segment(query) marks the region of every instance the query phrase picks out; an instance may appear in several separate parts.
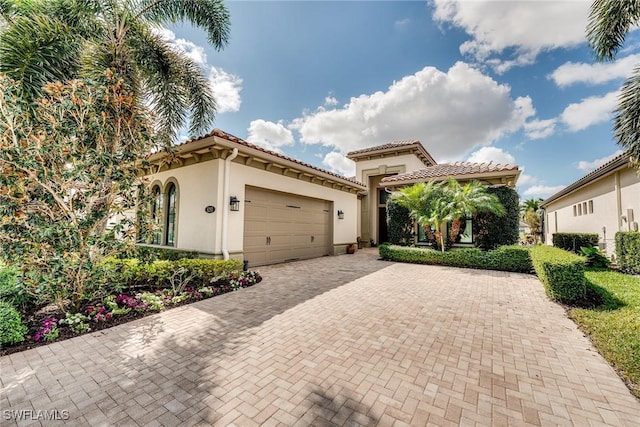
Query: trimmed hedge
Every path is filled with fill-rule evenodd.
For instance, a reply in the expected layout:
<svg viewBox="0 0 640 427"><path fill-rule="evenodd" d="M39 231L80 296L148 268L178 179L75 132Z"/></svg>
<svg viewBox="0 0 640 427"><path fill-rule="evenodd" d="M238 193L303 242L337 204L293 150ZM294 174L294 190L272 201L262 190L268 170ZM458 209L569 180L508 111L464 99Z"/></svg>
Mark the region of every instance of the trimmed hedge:
<svg viewBox="0 0 640 427"><path fill-rule="evenodd" d="M243 266L242 261L234 260L190 259L181 259L176 261L164 260L157 260L150 263L142 263L135 259L120 259L110 258L104 262L102 266L107 281L110 287L119 291L130 289L171 287L171 277L183 271L183 276L191 276L193 285L208 285L213 278L226 275L241 270Z"/></svg>
<svg viewBox="0 0 640 427"><path fill-rule="evenodd" d="M434 250L411 247L403 247L391 245L380 245L379 254L383 259L392 261L450 266L466 268L483 269L527 273L532 273L532 265L528 247L518 246L503 246L493 251L485 252L475 248L456 249L444 252Z"/></svg>
<svg viewBox="0 0 640 427"><path fill-rule="evenodd" d="M620 269L627 273L636 274L640 274L640 232L617 232L615 236L616 252L617 262Z"/></svg>
<svg viewBox="0 0 640 427"><path fill-rule="evenodd" d="M538 277L543 284L547 294L552 300L569 303L584 298L586 291L586 284L584 274L585 262L585 258L559 248L545 245L533 246L530 252L533 265Z"/></svg>
<svg viewBox="0 0 640 427"><path fill-rule="evenodd" d="M387 201L386 209L387 217L386 219L387 223L388 235L389 243L397 245L406 246L412 244L414 239L414 221L411 217L408 209L395 202L393 198L389 197Z"/></svg>
<svg viewBox="0 0 640 427"><path fill-rule="evenodd" d="M474 245L484 250L491 250L506 245L513 245L517 243L519 239L520 206L518 193L514 189L504 186L500 187L487 187L487 193L496 195L505 209L505 214L501 216L485 212L481 212L474 215L473 222Z"/></svg>
<svg viewBox="0 0 640 427"><path fill-rule="evenodd" d="M598 246L599 236L595 233L554 233L552 236L552 240L553 246L562 249L578 254L581 254L581 247L591 247Z"/></svg>
<svg viewBox="0 0 640 427"><path fill-rule="evenodd" d="M170 247L161 247L140 245L136 245L132 250L123 253L119 258L126 259L133 258L138 259L146 263L149 263L158 260L165 260L176 261L182 259L195 259L199 257L199 252L197 251L175 249Z"/></svg>

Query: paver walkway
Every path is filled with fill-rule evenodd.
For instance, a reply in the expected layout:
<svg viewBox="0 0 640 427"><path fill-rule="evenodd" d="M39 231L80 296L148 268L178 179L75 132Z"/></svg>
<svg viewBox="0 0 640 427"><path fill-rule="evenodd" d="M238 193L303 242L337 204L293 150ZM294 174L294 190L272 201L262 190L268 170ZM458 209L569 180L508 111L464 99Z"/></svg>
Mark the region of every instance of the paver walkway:
<svg viewBox="0 0 640 427"><path fill-rule="evenodd" d="M122 326L0 358L0 389L1 425L15 425L7 410L57 410L72 425L217 425L224 426L283 425L287 426L368 425L398 426L409 425L639 425L640 404L559 306L548 301L536 277L517 274L378 262L374 250L363 250L352 256L346 255L260 268L265 280L257 286L158 314ZM19 425L40 425L41 421L19 421Z"/></svg>

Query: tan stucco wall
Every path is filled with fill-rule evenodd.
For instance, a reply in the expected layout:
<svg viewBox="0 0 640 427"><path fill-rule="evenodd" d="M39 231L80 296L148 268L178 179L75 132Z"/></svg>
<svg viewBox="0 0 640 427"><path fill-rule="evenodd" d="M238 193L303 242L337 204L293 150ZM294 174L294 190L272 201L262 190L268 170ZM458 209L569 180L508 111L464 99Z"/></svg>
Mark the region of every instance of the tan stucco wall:
<svg viewBox="0 0 640 427"><path fill-rule="evenodd" d="M381 166L387 166L404 165L406 172L423 169L427 166L423 163L419 158L412 154L404 154L406 155L393 156L368 160L361 160L356 163L356 179L365 184L367 184L366 179L363 175L363 171L378 168ZM379 173L381 174L387 173L383 171Z"/></svg>
<svg viewBox="0 0 640 427"><path fill-rule="evenodd" d="M177 216L176 248L201 251L202 252L211 253L215 251L215 242L214 237L216 228L218 224L219 212L218 193L221 189L218 185L218 161L209 161L191 165L187 167L171 169L148 176L149 184L160 183L163 190L168 182L173 179L177 184L178 193ZM210 214L205 212L206 205L212 205L216 207L216 212Z"/></svg>
<svg viewBox="0 0 640 427"><path fill-rule="evenodd" d="M606 250L609 255L613 255L615 251L615 232L628 230L628 224L620 220L620 215L627 215L627 209L633 209L636 223L640 218L640 179L632 168L624 168L591 183L551 203L545 207L547 224L545 230L545 236L547 244L552 244L552 233L556 232L574 232L595 233L599 235L600 241L606 243ZM573 205L593 200L593 214L573 216ZM616 186L616 178L620 183L620 204L618 200ZM607 233L602 233L604 227ZM557 215L557 224L554 222Z"/></svg>

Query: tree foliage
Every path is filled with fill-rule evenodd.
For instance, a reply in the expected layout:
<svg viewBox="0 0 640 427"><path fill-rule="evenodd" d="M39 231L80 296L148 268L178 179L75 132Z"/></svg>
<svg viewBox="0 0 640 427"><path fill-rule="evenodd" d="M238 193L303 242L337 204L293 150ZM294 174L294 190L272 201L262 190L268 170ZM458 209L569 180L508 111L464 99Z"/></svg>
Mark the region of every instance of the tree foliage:
<svg viewBox="0 0 640 427"><path fill-rule="evenodd" d="M477 212L473 219L474 229L474 241L475 245L485 250L493 249L503 245L511 245L518 242L519 234L519 222L520 218L519 207L519 198L518 194L514 189L504 186L487 188L487 192L497 197L505 210L505 214L501 216L488 212Z"/></svg>
<svg viewBox="0 0 640 427"><path fill-rule="evenodd" d="M592 3L587 28L587 37L597 59L601 61L612 61L623 46L628 32L640 23L640 0L596 0ZM614 125L615 137L619 145L629 152L636 162L640 159L640 67L636 67L631 75L623 85L619 99L619 103L615 112Z"/></svg>
<svg viewBox="0 0 640 427"><path fill-rule="evenodd" d="M215 103L211 88L199 65L160 34L163 25L185 21L205 30L209 41L216 49L221 49L226 45L229 35L229 14L222 0L141 0L137 1L59 0L5 0L0 3L0 16L4 22L0 27L0 70L18 83L19 95L30 102L43 96L43 87L47 82L66 81L77 78L102 79L106 70L110 69L122 79L124 85L131 90L139 109L147 108L155 114L157 128L167 141L173 138L181 127L190 119L190 134L194 136L208 130L214 119Z"/></svg>
<svg viewBox="0 0 640 427"><path fill-rule="evenodd" d="M37 101L33 110L21 96L21 85L0 74L0 240L3 258L22 270L24 283L40 303L53 302L62 307L71 304L77 306L101 285L99 266L103 257L116 253L133 240L136 219L125 214L140 204L141 195L134 190L142 183L139 177L145 164L141 161L150 150L153 139L153 130L146 116L138 109L135 94L108 71L105 85L76 80L65 84L59 83L45 85L45 97Z"/></svg>
<svg viewBox="0 0 640 427"><path fill-rule="evenodd" d="M387 218L387 225L389 242L395 245L407 246L413 242L414 234L414 222L408 209L395 201L393 197L388 197L386 208Z"/></svg>
<svg viewBox="0 0 640 427"><path fill-rule="evenodd" d="M540 217L538 213L532 209L530 209L525 213L524 220L527 224L529 228L531 233L535 236L540 234Z"/></svg>

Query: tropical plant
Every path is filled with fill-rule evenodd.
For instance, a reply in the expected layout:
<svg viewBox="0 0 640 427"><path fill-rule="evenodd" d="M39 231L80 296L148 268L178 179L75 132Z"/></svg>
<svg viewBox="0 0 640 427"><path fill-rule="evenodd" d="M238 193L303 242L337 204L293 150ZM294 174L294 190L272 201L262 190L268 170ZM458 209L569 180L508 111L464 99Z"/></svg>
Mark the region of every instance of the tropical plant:
<svg viewBox="0 0 640 427"><path fill-rule="evenodd" d="M601 61L613 61L625 42L626 34L640 23L640 1L634 0L596 0L592 3L586 32L589 42L596 55L597 59ZM618 106L615 112L614 125L615 138L618 144L626 150L636 161L640 159L640 67L636 67L621 89Z"/></svg>
<svg viewBox="0 0 640 427"><path fill-rule="evenodd" d="M222 0L110 0L2 0L0 4L0 70L19 83L19 96L30 102L44 96L43 87L47 82L66 81L81 77L104 82L105 70L110 70L123 80L124 87L132 91L139 111L154 112L158 131L170 140L190 117L190 132L192 136L208 129L214 119L215 103L210 85L201 68L186 53L170 43L161 33L163 25L185 21L205 30L210 43L219 51L226 45L229 35L229 14Z"/></svg>
<svg viewBox="0 0 640 427"><path fill-rule="evenodd" d="M79 81L46 85L46 97L36 102L36 109L31 113L26 101L20 98L21 87L0 73L0 211L0 245L7 262L20 270L22 286L40 303L55 303L63 310L70 304L78 308L83 300L98 297L105 279L101 267L103 257L117 253L127 244L135 241L135 220L125 214L144 202L135 191L146 163L141 160L148 151L154 134L145 116L137 109L134 95L122 85L122 81L107 73L108 85Z"/></svg>
<svg viewBox="0 0 640 427"><path fill-rule="evenodd" d="M534 237L537 241L537 237L540 233L540 217L537 211L533 210L534 209L529 209L525 214L524 219L525 223L529 226L530 232Z"/></svg>
<svg viewBox="0 0 640 427"><path fill-rule="evenodd" d="M448 243L455 239L460 229L460 219L470 217L475 213L481 211L487 211L500 215L504 213L504 209L495 195L489 194L484 186L476 181L467 182L464 186L455 180L451 178L445 182L430 181L425 183L418 183L395 192L392 196L397 203L407 208L410 214L420 225L433 231L442 251L446 249L442 226L452 222L452 233L448 237ZM455 235L454 239L450 238Z"/></svg>
<svg viewBox="0 0 640 427"><path fill-rule="evenodd" d="M608 268L611 262L607 256L596 246L592 247L581 247L580 249L581 255L585 257L586 259L585 265L589 267L600 268Z"/></svg>
<svg viewBox="0 0 640 427"><path fill-rule="evenodd" d="M528 199L521 202L520 207L521 218L524 220L525 216L529 210L533 210L534 212L538 212L540 209L540 205L543 200L542 198L532 198Z"/></svg>
<svg viewBox="0 0 640 427"><path fill-rule="evenodd" d="M505 210L496 196L487 192L486 187L477 181L473 181L467 182L464 186L454 179L449 178L444 188L445 192L444 198L447 202L445 209L449 213L445 216L451 219L451 229L449 238L452 243L456 240L460 230L461 219L466 218L471 218L476 212L489 212L500 216L504 215Z"/></svg>

